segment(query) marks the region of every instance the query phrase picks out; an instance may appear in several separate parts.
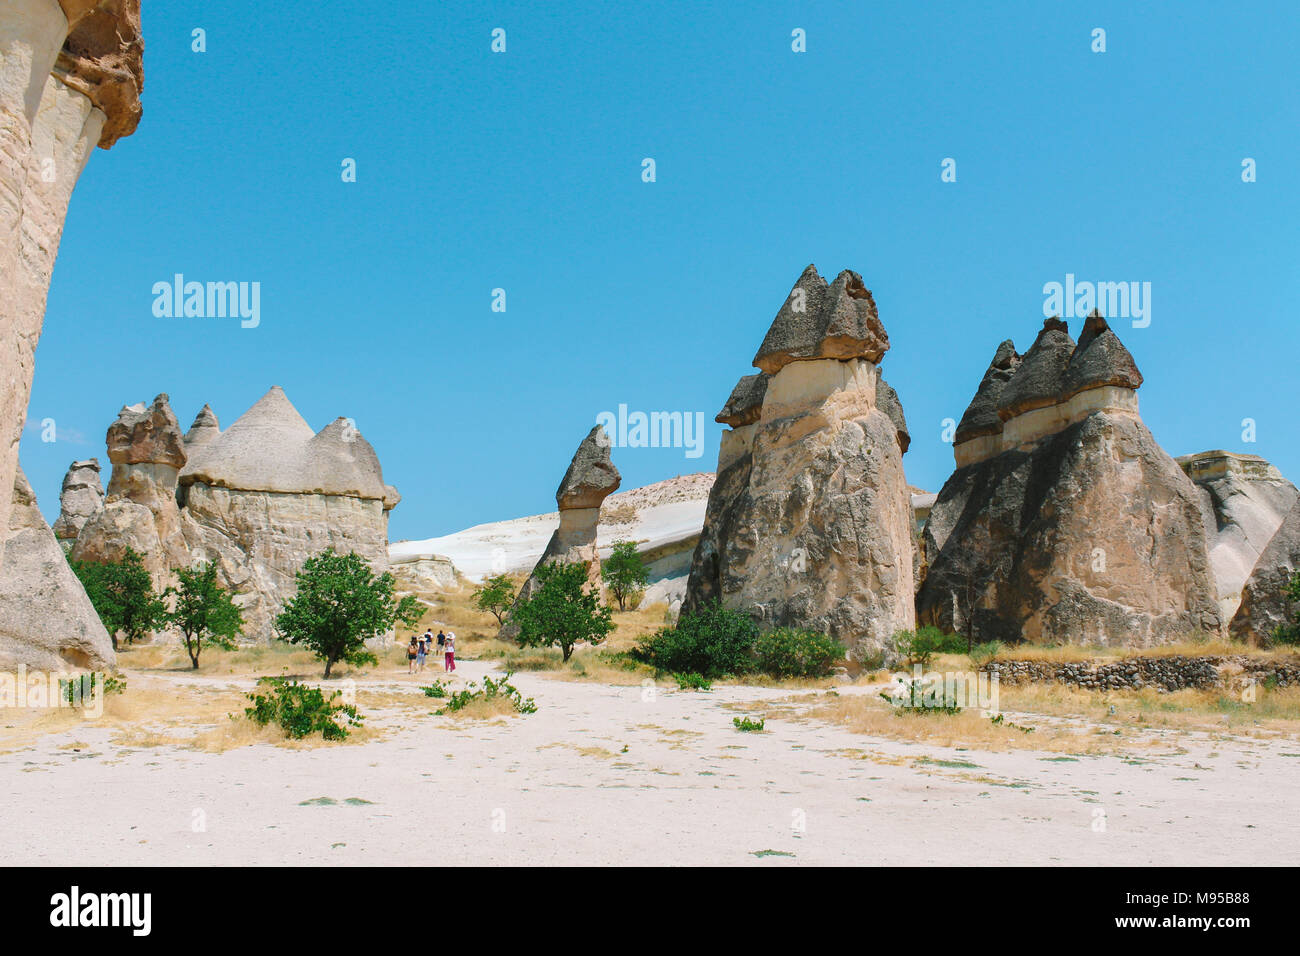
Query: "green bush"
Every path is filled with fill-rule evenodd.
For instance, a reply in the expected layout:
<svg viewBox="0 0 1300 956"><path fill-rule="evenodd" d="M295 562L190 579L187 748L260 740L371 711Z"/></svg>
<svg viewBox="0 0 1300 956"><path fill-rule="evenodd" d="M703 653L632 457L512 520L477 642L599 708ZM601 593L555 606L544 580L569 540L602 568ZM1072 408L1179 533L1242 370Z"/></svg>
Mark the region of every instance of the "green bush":
<svg viewBox="0 0 1300 956"><path fill-rule="evenodd" d="M971 661L977 668L985 666L993 660L1002 651L1002 644L997 640L975 645L968 654Z"/></svg>
<svg viewBox="0 0 1300 956"><path fill-rule="evenodd" d="M744 732L760 732L764 730L765 724L765 718L760 718L757 720L752 720L748 717L738 718L733 718L733 724L737 730Z"/></svg>
<svg viewBox="0 0 1300 956"><path fill-rule="evenodd" d="M446 686L441 682L435 680L431 685L419 687L424 693L426 697L433 698L442 699L447 697L447 693Z"/></svg>
<svg viewBox="0 0 1300 956"><path fill-rule="evenodd" d="M725 608L717 601L695 612L683 614L675 627L662 629L640 643L631 654L635 659L654 667L659 671L674 673L696 673L708 679L746 673L754 667L754 649L759 629L747 615Z"/></svg>
<svg viewBox="0 0 1300 956"><path fill-rule="evenodd" d="M673 675L680 690L710 691L712 688L712 683L708 679L697 673L681 673Z"/></svg>
<svg viewBox="0 0 1300 956"><path fill-rule="evenodd" d="M269 694L250 693L246 695L253 705L245 709L245 715L259 725L278 724L290 738L300 739L319 731L325 740L342 740L349 736L348 726L359 727L364 719L358 712L355 706L339 703L340 692L333 692L327 699L320 688L281 677L265 677L258 680L258 685L268 687Z"/></svg>
<svg viewBox="0 0 1300 956"><path fill-rule="evenodd" d="M825 677L846 652L844 646L829 636L816 631L793 628L779 628L759 635L755 647L758 670L775 677Z"/></svg>
<svg viewBox="0 0 1300 956"><path fill-rule="evenodd" d="M1295 618L1292 624L1277 626L1272 635L1274 643L1291 646L1300 645L1300 570L1291 576L1285 588L1284 593L1288 609L1294 608Z"/></svg>
<svg viewBox="0 0 1300 956"><path fill-rule="evenodd" d="M920 664L927 667L934 654L955 653L967 653L966 639L958 634L946 634L935 626L925 626L913 631L900 631L895 633L891 640L895 652L909 664Z"/></svg>

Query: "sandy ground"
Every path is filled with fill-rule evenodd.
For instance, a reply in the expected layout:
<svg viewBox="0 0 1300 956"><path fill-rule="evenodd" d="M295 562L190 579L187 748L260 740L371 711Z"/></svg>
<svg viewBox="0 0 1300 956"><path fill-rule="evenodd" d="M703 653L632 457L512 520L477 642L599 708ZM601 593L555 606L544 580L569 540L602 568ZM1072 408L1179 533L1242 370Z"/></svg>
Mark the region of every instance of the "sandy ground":
<svg viewBox="0 0 1300 956"><path fill-rule="evenodd" d="M169 746L132 749L113 743L111 730L91 720L0 756L3 827L0 864L652 864L796 865L801 864L1269 865L1293 863L1300 836L1293 798L1300 785L1300 743L1171 731L1138 757L957 750L865 736L815 720L769 717L765 733L740 733L731 724L736 713L762 714L791 691L726 685L707 693L566 681L520 673L514 683L540 705L537 714L479 722L404 710L385 739L297 750L262 743L216 754ZM357 702L365 713L368 693L411 693L433 674L418 680L402 675L360 681ZM175 674L152 675L149 680L227 684L233 680ZM457 676L477 679L489 666L466 660Z"/></svg>

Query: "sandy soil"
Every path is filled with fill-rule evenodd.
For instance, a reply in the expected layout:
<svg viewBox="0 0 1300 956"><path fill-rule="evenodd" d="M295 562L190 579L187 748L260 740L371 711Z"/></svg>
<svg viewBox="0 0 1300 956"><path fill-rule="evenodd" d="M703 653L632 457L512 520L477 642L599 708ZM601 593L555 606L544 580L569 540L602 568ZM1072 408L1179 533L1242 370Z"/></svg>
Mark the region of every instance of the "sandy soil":
<svg viewBox="0 0 1300 956"><path fill-rule="evenodd" d="M897 742L783 714L789 690L722 686L709 693L564 681L533 674L516 674L515 684L540 705L536 714L484 722L429 715L434 706L415 690L419 679L395 674L359 681L357 703L386 734L378 740L296 749L260 743L216 754L174 746L130 747L114 742L114 731L91 720L0 754L5 831L0 864L689 864L908 864L1263 865L1292 863L1300 831L1291 800L1300 785L1300 743L1158 730L1139 756L1083 756L1020 750L996 753ZM250 686L249 681L158 673L131 680L170 682L175 689ZM739 713L769 714L764 733L739 733L731 720ZM490 667L466 660L457 677L480 678Z"/></svg>

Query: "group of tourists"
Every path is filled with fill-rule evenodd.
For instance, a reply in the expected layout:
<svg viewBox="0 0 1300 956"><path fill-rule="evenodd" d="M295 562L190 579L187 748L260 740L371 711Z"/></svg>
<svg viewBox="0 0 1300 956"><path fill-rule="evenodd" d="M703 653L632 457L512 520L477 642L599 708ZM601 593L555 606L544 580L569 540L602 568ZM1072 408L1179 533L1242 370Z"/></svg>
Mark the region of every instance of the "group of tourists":
<svg viewBox="0 0 1300 956"><path fill-rule="evenodd" d="M430 628L422 635L413 635L407 647L408 661L408 673L414 674L424 669L428 655L434 652L435 638ZM445 672L455 672L455 636L453 632L440 630L436 637L436 652L443 654Z"/></svg>

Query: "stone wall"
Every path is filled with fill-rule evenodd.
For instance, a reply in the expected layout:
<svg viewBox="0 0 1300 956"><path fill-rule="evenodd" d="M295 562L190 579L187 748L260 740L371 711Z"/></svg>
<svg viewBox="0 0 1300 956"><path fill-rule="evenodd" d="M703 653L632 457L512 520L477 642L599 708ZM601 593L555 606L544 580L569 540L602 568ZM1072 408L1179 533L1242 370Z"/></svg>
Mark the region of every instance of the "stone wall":
<svg viewBox="0 0 1300 956"><path fill-rule="evenodd" d="M1058 683L1088 689L1111 690L1152 688L1162 691L1190 689L1240 689L1253 681L1258 684L1275 677L1278 687L1300 686L1300 656L1285 660L1263 659L1242 655L1210 656L1172 655L1168 656L1135 657L1114 661L1095 660L1062 662L1035 660L998 660L980 668L981 672L998 675L1000 684L1009 685L1034 682Z"/></svg>

